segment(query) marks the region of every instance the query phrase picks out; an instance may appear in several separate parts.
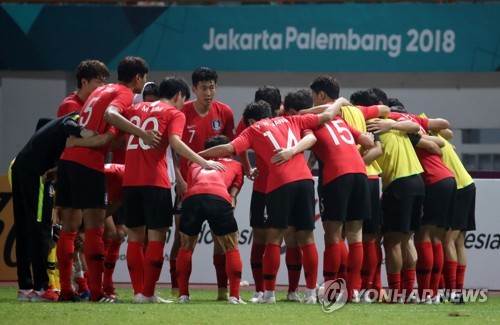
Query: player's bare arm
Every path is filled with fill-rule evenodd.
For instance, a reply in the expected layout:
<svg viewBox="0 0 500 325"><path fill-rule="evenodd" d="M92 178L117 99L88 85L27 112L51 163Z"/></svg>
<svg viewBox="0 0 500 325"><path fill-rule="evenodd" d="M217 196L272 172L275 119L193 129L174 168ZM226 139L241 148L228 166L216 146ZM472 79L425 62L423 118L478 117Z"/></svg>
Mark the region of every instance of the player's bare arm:
<svg viewBox="0 0 500 325"><path fill-rule="evenodd" d="M454 135L452 130L450 129L439 130L439 135L440 135L447 140L451 140L452 139Z"/></svg>
<svg viewBox="0 0 500 325"><path fill-rule="evenodd" d="M193 151L182 141L180 136L173 134L169 136L169 142L173 150L185 158L197 164L203 168L208 169L213 169L221 171L225 171L226 169L224 165L218 162L205 160L204 158Z"/></svg>
<svg viewBox="0 0 500 325"><path fill-rule="evenodd" d="M328 108L324 110L324 112L318 115L318 124L320 125L325 123L331 120L336 116L341 114L341 110L342 106L344 106L351 105L349 101L346 99L342 97L340 97L332 104L327 107Z"/></svg>
<svg viewBox="0 0 500 325"><path fill-rule="evenodd" d="M416 133L420 130L420 126L416 123L409 121L396 121L389 119L374 119L366 123L367 130L375 134L387 132L391 130L397 130L402 131L408 133Z"/></svg>
<svg viewBox="0 0 500 325"><path fill-rule="evenodd" d="M240 190L239 188L235 186L231 186L228 191L230 195L232 202L232 206L234 210L236 208L237 200L237 196Z"/></svg>
<svg viewBox="0 0 500 325"><path fill-rule="evenodd" d="M422 139L425 139L434 142L441 148L443 148L445 145L445 140L444 140L441 138L435 136L429 135L421 135Z"/></svg>
<svg viewBox="0 0 500 325"><path fill-rule="evenodd" d="M251 166L248 155L248 151L244 151L238 155L243 166L244 173L247 178L251 180L253 180L258 177L259 173L258 169Z"/></svg>
<svg viewBox="0 0 500 325"><path fill-rule="evenodd" d="M120 114L120 108L113 106L109 106L106 110L104 115L104 119L110 124L125 132L139 137L143 140L145 144L150 146L153 148L158 148L161 144L161 133L155 130L145 130L141 128L136 126Z"/></svg>
<svg viewBox="0 0 500 325"><path fill-rule="evenodd" d="M277 150L277 152L271 159L271 163L276 163L274 164L280 165L291 159L295 155L304 151L310 148L315 144L317 140L313 133L308 133L294 146L290 148L285 149L281 148Z"/></svg>
<svg viewBox="0 0 500 325"><path fill-rule="evenodd" d="M428 140L424 138L421 138L419 142L417 143L416 147L427 151L433 154L435 154L441 156L442 156L442 152L439 146L435 142Z"/></svg>
<svg viewBox="0 0 500 325"><path fill-rule="evenodd" d="M429 130L433 130L437 131L447 129L450 127L450 123L446 120L441 118L432 118L428 120L428 124L427 127Z"/></svg>
<svg viewBox="0 0 500 325"><path fill-rule="evenodd" d="M230 144L226 144L222 145L219 145L202 151L198 153L201 157L207 158L216 157L221 157L228 156L235 153L234 147Z"/></svg>
<svg viewBox="0 0 500 325"><path fill-rule="evenodd" d="M175 179L176 185L176 196L179 200L183 200L182 199L185 194L187 190L187 183L182 176L181 172L180 171L180 163L178 155L175 151L172 151L172 157L174 168Z"/></svg>
<svg viewBox="0 0 500 325"><path fill-rule="evenodd" d="M369 165L370 164L383 154L383 151L382 146L380 141L376 141L375 143L374 141L374 146L363 153L362 156L365 165Z"/></svg>
<svg viewBox="0 0 500 325"><path fill-rule="evenodd" d="M372 148L374 145L374 136L372 133L368 132L360 135L357 140L357 144L361 145L363 148L368 149Z"/></svg>
<svg viewBox="0 0 500 325"><path fill-rule="evenodd" d="M100 134L85 138L68 137L66 141L66 147L73 147L77 146L82 147L88 147L93 148L102 147L107 145L114 139L115 135L111 132L107 132L103 134Z"/></svg>

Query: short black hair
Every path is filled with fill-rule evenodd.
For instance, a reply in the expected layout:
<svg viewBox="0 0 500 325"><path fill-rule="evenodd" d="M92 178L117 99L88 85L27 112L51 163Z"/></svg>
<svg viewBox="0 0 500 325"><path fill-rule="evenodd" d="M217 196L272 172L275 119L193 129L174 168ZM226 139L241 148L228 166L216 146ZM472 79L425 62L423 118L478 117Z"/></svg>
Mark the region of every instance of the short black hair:
<svg viewBox="0 0 500 325"><path fill-rule="evenodd" d="M270 105L266 102L262 100L258 100L260 101L255 101L247 104L247 105L243 113L244 122L246 126L250 126L249 125L248 119L253 119L256 121L267 118L271 118L272 117Z"/></svg>
<svg viewBox="0 0 500 325"><path fill-rule="evenodd" d="M108 69L106 65L102 62L97 60L85 60L81 61L76 70L77 88L81 90L82 84L82 79L89 81L95 78L106 80L108 79L110 74Z"/></svg>
<svg viewBox="0 0 500 325"><path fill-rule="evenodd" d="M391 112L406 113L408 113L404 105L396 98L388 98L387 102L388 102L387 106L389 106L391 110Z"/></svg>
<svg viewBox="0 0 500 325"><path fill-rule="evenodd" d="M179 91L185 96L187 101L190 97L190 91L189 87L186 82L182 77L176 76L169 76L162 80L159 87L159 97L162 98L172 99Z"/></svg>
<svg viewBox="0 0 500 325"><path fill-rule="evenodd" d="M157 98L159 98L159 86L157 83L153 82L148 82L144 87L142 93L143 99L147 98L145 97L148 96L154 96Z"/></svg>
<svg viewBox="0 0 500 325"><path fill-rule="evenodd" d="M217 72L207 67L200 67L195 70L192 74L192 84L195 88L199 82L205 81L209 81L213 80L217 85L218 77Z"/></svg>
<svg viewBox="0 0 500 325"><path fill-rule="evenodd" d="M354 105L367 106L378 105L379 101L376 95L372 92L368 90L358 90L351 94L350 98L350 102Z"/></svg>
<svg viewBox="0 0 500 325"><path fill-rule="evenodd" d="M388 104L387 99L388 99L387 95L382 89L378 88L370 88L369 91L375 94L379 101L380 102L383 104L388 106Z"/></svg>
<svg viewBox="0 0 500 325"><path fill-rule="evenodd" d="M218 145L228 144L230 141L230 140L227 136L223 135L216 135L206 140L204 144L204 148L207 149L214 147Z"/></svg>
<svg viewBox="0 0 500 325"><path fill-rule="evenodd" d="M313 106L313 99L311 94L308 89L300 89L290 92L285 96L284 103L284 108L288 113L291 109L298 111L304 109L309 108Z"/></svg>
<svg viewBox="0 0 500 325"><path fill-rule="evenodd" d="M254 100L257 101L261 100L265 101L270 104L270 107L273 114L279 110L281 105L281 94L278 88L273 86L269 86L265 85L267 86L262 86L258 88L255 94Z"/></svg>
<svg viewBox="0 0 500 325"><path fill-rule="evenodd" d="M311 83L309 87L313 91L317 94L322 91L332 99L338 99L340 90L340 83L334 78L328 75L324 75L317 78Z"/></svg>
<svg viewBox="0 0 500 325"><path fill-rule="evenodd" d="M118 81L126 83L130 82L138 73L142 77L149 72L148 66L145 60L139 57L126 56L119 63L117 68L118 76Z"/></svg>

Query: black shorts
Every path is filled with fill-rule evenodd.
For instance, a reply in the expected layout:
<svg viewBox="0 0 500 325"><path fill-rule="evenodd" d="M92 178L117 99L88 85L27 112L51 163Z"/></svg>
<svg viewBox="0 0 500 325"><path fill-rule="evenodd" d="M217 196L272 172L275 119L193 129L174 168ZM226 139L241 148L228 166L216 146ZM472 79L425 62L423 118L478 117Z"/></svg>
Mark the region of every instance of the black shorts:
<svg viewBox="0 0 500 325"><path fill-rule="evenodd" d="M347 221L365 220L370 218L370 197L368 181L366 174L351 174L342 175L323 186L323 193L322 202L324 209L321 215L322 221Z"/></svg>
<svg viewBox="0 0 500 325"><path fill-rule="evenodd" d="M450 177L425 187L426 192L425 196L422 221L422 225L436 225L434 226L449 228L451 225L455 216L456 198L457 185L454 177Z"/></svg>
<svg viewBox="0 0 500 325"><path fill-rule="evenodd" d="M381 230L381 221L380 214L381 216L380 209L381 205L380 200L380 184L379 179L370 179L369 177L368 181L370 197L370 219L364 220L363 225L363 234L379 234Z"/></svg>
<svg viewBox="0 0 500 325"><path fill-rule="evenodd" d="M250 226L253 228L267 228L266 222L267 218L266 205L266 194L258 191L253 190L252 193L250 207Z"/></svg>
<svg viewBox="0 0 500 325"><path fill-rule="evenodd" d="M187 198L183 202L183 210L180 218L179 231L189 236L195 236L199 234L205 220L207 220L211 229L216 236L223 236L238 231L237 223L235 218L233 209L230 203L224 199L218 196L209 194L198 194Z"/></svg>
<svg viewBox="0 0 500 325"><path fill-rule="evenodd" d="M104 173L87 167L72 161L60 160L58 165L57 180L57 186L56 205L61 207L79 209L106 209L107 203L107 197L106 178Z"/></svg>
<svg viewBox="0 0 500 325"><path fill-rule="evenodd" d="M125 225L126 221L125 211L124 204L122 204L120 208L112 215L113 221L116 226L121 225Z"/></svg>
<svg viewBox="0 0 500 325"><path fill-rule="evenodd" d="M304 230L313 230L315 222L314 218L315 214L314 182L311 180L298 180L284 185L266 194L266 207L268 215L268 219L265 223L266 227L281 229L285 229L289 226L293 226L297 231Z"/></svg>
<svg viewBox="0 0 500 325"><path fill-rule="evenodd" d="M382 226L381 233L394 232L399 232L406 233L418 231L420 227L424 197L424 195L415 195L417 193L424 193L424 184L420 175L411 176L400 178L390 184L383 193L382 198ZM414 195L409 195L413 193Z"/></svg>
<svg viewBox="0 0 500 325"><path fill-rule="evenodd" d="M475 215L476 192L476 188L474 183L473 183L463 188L457 190L457 196L455 212L455 218L450 226L452 230L469 231L476 230Z"/></svg>
<svg viewBox="0 0 500 325"><path fill-rule="evenodd" d="M126 226L130 228L145 226L149 229L155 229L171 227L173 219L172 206L171 190L169 189L153 186L128 186L123 188L124 196L124 203Z"/></svg>
<svg viewBox="0 0 500 325"><path fill-rule="evenodd" d="M180 215L182 212L182 199L179 199L177 195L176 194L174 201L173 210L173 214L178 215ZM177 186L175 186L174 189L175 193L177 193Z"/></svg>

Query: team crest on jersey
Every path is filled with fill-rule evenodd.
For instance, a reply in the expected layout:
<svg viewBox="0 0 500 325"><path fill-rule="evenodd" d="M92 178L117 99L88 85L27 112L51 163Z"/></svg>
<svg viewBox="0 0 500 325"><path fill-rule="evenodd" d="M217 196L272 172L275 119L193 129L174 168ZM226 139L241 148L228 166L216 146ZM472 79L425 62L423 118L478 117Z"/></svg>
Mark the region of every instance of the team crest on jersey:
<svg viewBox="0 0 500 325"><path fill-rule="evenodd" d="M216 120L212 120L212 126L213 130L217 132L220 131L221 131L222 127L222 121L219 119L214 119Z"/></svg>

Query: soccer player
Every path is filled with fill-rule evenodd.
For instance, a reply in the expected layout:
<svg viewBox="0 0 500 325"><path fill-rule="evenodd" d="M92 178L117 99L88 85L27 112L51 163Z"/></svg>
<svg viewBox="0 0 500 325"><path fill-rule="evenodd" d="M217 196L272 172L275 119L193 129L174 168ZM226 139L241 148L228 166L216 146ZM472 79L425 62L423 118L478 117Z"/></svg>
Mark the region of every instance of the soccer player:
<svg viewBox="0 0 500 325"><path fill-rule="evenodd" d="M63 100L58 109L57 117L60 117L72 112L79 112L85 101L95 89L103 85L105 81L109 78L109 70L103 62L96 60L83 60L78 66L76 72L77 90Z"/></svg>
<svg viewBox="0 0 500 325"><path fill-rule="evenodd" d="M266 164L270 174L269 182L266 188L266 205L269 227L266 231L266 247L263 259L264 295L258 302L275 304L275 284L280 262L280 248L286 228L291 225L296 228L298 244L302 252L306 283L306 292L304 303L311 304L316 303L316 288L318 257L313 235L314 223L314 191L311 173L308 168L303 154L295 155L288 162L281 164L270 163L277 150L288 148L287 144L295 134L305 129L313 129L330 120L340 113L341 106L348 103L345 99L339 99L324 112L318 115L292 116L288 118L279 117L273 118L268 104L262 100L248 104L243 114L246 122L250 126L229 144L217 146L206 150L200 154L207 157L219 157L241 152L252 148L262 159Z"/></svg>
<svg viewBox="0 0 500 325"><path fill-rule="evenodd" d="M187 144L189 148L196 152L203 150L205 141L215 135L225 135L230 139L234 139L234 125L233 112L229 106L219 101L215 100L218 84L218 76L215 70L205 67L201 67L192 72L192 91L196 97L195 99L186 103L182 110L186 118L186 122L182 138L183 142ZM213 261L216 271L218 287L218 299L226 301L228 297L227 286L228 280L225 271L225 257L221 247L218 241L214 240L214 250ZM176 201L174 204L174 210L176 214L175 220L177 225L181 211L180 204L182 197L186 190L186 182L188 166L187 159L180 157L180 169L176 174ZM176 292L175 273L176 257L180 242L179 234L176 226L175 234L170 259L170 272L172 280L173 295L175 296Z"/></svg>
<svg viewBox="0 0 500 325"><path fill-rule="evenodd" d="M457 182L457 197L454 217L452 223L445 233L444 238L444 244L445 261L443 271L446 289L450 291L450 301L457 303L463 303L460 292L463 288L466 266L466 260L465 237L466 231L475 230L475 208L476 188L473 180L466 170L455 151L452 144L447 141L453 136L451 130L442 130L437 134L445 140L445 145L442 149L442 159L445 164L453 173Z"/></svg>
<svg viewBox="0 0 500 325"><path fill-rule="evenodd" d="M246 304L240 297L239 291L242 269L242 263L238 247L238 230L237 223L234 217L234 209L236 202L236 197L243 183L243 168L240 163L227 157L213 159L226 167L226 171L207 170L194 163L190 165L188 173L188 190L184 196L182 216L179 224L181 239L181 246L177 258L177 268L180 293L177 303L189 303L189 278L192 266L192 257L203 222L207 220L209 225L223 249L226 259L226 272L229 279L230 292L227 302L231 304ZM205 142L205 148L210 148L215 146L229 143L229 138L221 135L212 137Z"/></svg>
<svg viewBox="0 0 500 325"><path fill-rule="evenodd" d="M95 90L85 103L80 115L79 124L96 132L103 136L103 146L95 148L75 147L68 148L63 152L58 168L58 194L56 198L56 204L61 207L61 213L63 225L57 248L61 282L61 290L60 301L79 301L79 297L73 293L70 280L74 247L73 243L83 218L85 227L85 236L84 253L88 268L91 294L90 300L100 302L114 302L114 299L105 295L102 286L102 280L104 253L103 237L105 216L106 212L104 163L106 151L104 145L114 138L115 132L104 118L107 108L113 108L123 110L132 104L134 93L140 92L147 79L148 68L147 64L143 59L136 57L125 57L118 63L118 84L108 84ZM142 129L125 120L125 123L119 125L120 129L141 138L146 145L158 145L159 139L157 132ZM82 210L81 215L74 211Z"/></svg>
<svg viewBox="0 0 500 325"><path fill-rule="evenodd" d="M119 126L121 119L126 118L146 130L153 130L161 135L161 146L156 150L133 135L127 135L127 148L123 183L126 220L129 235L128 239L127 262L134 290L134 303L163 303L170 302L155 295L155 286L160 275L163 262L163 252L168 229L172 224L172 205L170 189L170 182L166 166L166 148L170 144L177 153L207 169L217 168L221 170L225 169L218 162L206 161L195 153L180 140L184 127L185 118L180 110L185 101L190 96L189 88L183 79L176 77L167 77L160 84L160 100L152 103L147 102L137 104L124 110L121 115L115 109L111 108L108 116L110 122ZM147 249L143 252L146 229L148 238Z"/></svg>
<svg viewBox="0 0 500 325"><path fill-rule="evenodd" d="M18 283L19 288L17 301L58 301L58 296L48 286L47 261L49 250L48 241L50 237L53 199L49 196L53 195L52 178L54 168L60 156L64 149L67 137L71 135L88 137L94 135L92 131L86 130L75 121L78 117L77 113L72 113L56 119L42 119L38 122L37 130L24 147L19 152L10 168L11 172L14 214L14 220L16 232L16 252Z"/></svg>
<svg viewBox="0 0 500 325"><path fill-rule="evenodd" d="M346 236L353 254L357 247L361 246L361 256L363 252L361 244L363 220L369 218L369 190L365 164L355 143L361 144L366 149L373 147L373 135L369 134L365 135L345 122L340 116L336 116L333 120L315 129L314 134L318 140L312 149L315 154L324 164L322 171L322 209L321 213L325 235L324 271L325 281L334 280L341 261L339 245L344 221L346 226ZM302 109L312 106L313 102L312 97L309 92L300 90L288 94L285 100L285 108L289 114L295 114ZM361 262L348 264L347 285L350 298L354 301L359 301L360 277ZM348 105L341 109L347 109Z"/></svg>
<svg viewBox="0 0 500 325"><path fill-rule="evenodd" d="M82 108L84 103L93 91L104 84L109 77L109 70L103 62L96 60L83 60L78 66L76 72L77 90L63 100L58 109L57 114L57 118L72 112L79 112ZM84 258L83 253L80 249L78 249L74 259L74 265L78 271L74 273L74 281L78 287L78 292L82 298L88 298L89 290L87 280L83 275ZM57 207L55 213L59 214L59 210ZM58 248L54 247L54 251ZM57 257L57 253L53 255ZM81 236L84 234L78 234Z"/></svg>

